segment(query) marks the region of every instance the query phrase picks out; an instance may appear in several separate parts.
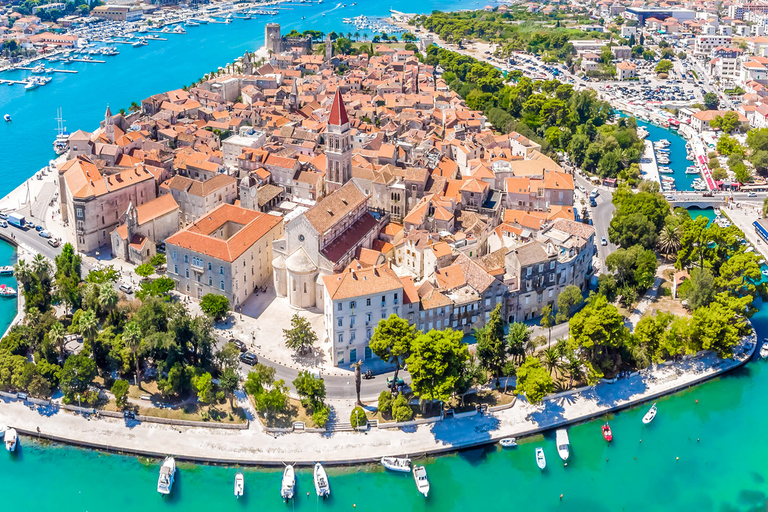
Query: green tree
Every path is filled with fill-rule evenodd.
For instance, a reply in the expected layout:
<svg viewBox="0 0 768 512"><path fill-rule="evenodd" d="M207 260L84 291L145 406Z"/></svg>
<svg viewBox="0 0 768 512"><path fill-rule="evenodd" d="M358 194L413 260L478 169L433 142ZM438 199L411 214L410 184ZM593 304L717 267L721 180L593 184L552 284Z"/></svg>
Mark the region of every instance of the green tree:
<svg viewBox="0 0 768 512"><path fill-rule="evenodd" d="M397 379L399 370L404 362L410 354L412 344L416 337L418 331L414 325L410 325L407 320L392 314L389 318L380 320L369 342L369 346L372 352L382 360L395 365L395 370L394 379Z"/></svg>
<svg viewBox="0 0 768 512"><path fill-rule="evenodd" d="M202 311L215 322L223 320L227 315L229 311L229 300L225 296L212 293L208 293L201 298L200 306Z"/></svg>
<svg viewBox="0 0 768 512"><path fill-rule="evenodd" d="M551 343L551 330L554 325L556 325L551 305L546 305L542 310L542 315L540 321L540 327L548 329L548 348Z"/></svg>
<svg viewBox="0 0 768 512"><path fill-rule="evenodd" d="M317 341L317 335L312 329L311 325L308 320L296 313L291 317L291 329L283 329L285 343L287 348L298 351L303 355L308 348L311 349Z"/></svg>
<svg viewBox="0 0 768 512"><path fill-rule="evenodd" d="M154 268L151 264L145 263L136 267L135 272L137 275L143 278L147 278L154 273Z"/></svg>
<svg viewBox="0 0 768 512"><path fill-rule="evenodd" d="M531 329L525 324L521 322L513 322L509 327L507 337L507 344L509 355L518 363L522 361L525 356L525 348L530 341L531 333Z"/></svg>
<svg viewBox="0 0 768 512"><path fill-rule="evenodd" d="M274 383L274 380L276 371L274 367L269 367L260 363L258 363L253 370L248 373L244 386L247 393L255 397L263 392Z"/></svg>
<svg viewBox="0 0 768 512"><path fill-rule="evenodd" d="M151 280L145 280L140 283L140 289L136 293L136 297L144 301L149 297L159 297L167 300L168 293L175 288L175 282L169 277L164 276Z"/></svg>
<svg viewBox="0 0 768 512"><path fill-rule="evenodd" d="M578 308L583 302L583 298L581 290L578 286L573 285L569 285L559 293L557 304L558 308L556 319L556 323L563 323L569 319L575 308Z"/></svg>
<svg viewBox="0 0 768 512"><path fill-rule="evenodd" d="M105 315L109 315L115 308L118 302L118 295L112 283L105 283L99 286L98 299L98 304L100 309Z"/></svg>
<svg viewBox="0 0 768 512"><path fill-rule="evenodd" d="M66 333L65 328L60 322L55 322L51 327L48 334L49 340L52 345L59 351L59 357L63 362L65 354L64 352L65 346L64 341L64 337Z"/></svg>
<svg viewBox="0 0 768 512"><path fill-rule="evenodd" d="M124 345L132 353L135 364L135 384L140 387L141 385L141 379L139 359L139 354L141 346L142 334L137 322L132 322L127 323L122 334L122 340Z"/></svg>
<svg viewBox="0 0 768 512"><path fill-rule="evenodd" d="M517 385L514 391L515 395L523 395L532 404L537 404L541 402L545 396L554 391L554 383L551 377L542 366L538 358L529 355L521 366L517 369Z"/></svg>
<svg viewBox="0 0 768 512"><path fill-rule="evenodd" d="M552 375L552 372L560 367L560 355L555 347L551 347L546 349L542 353L542 361L544 365L549 372L550 376Z"/></svg>
<svg viewBox="0 0 768 512"><path fill-rule="evenodd" d="M715 280L711 271L706 268L703 269L695 268L690 271L690 278L684 288L685 292L681 296L688 301L688 306L691 310L695 310L701 307L705 307L714 300L715 294Z"/></svg>
<svg viewBox="0 0 768 512"><path fill-rule="evenodd" d="M477 346L477 356L482 366L487 369L495 377L499 376L503 368L507 358L507 352L505 344L505 339L504 326L501 317L501 303L499 303L490 314L489 321L480 329L476 330Z"/></svg>
<svg viewBox="0 0 768 512"><path fill-rule="evenodd" d="M704 103L706 110L717 110L719 103L719 99L715 93L708 92L704 96Z"/></svg>
<svg viewBox="0 0 768 512"><path fill-rule="evenodd" d="M111 388L111 393L114 395L115 399L116 406L121 409L125 408L128 403L128 398L129 384L127 380L121 379L116 379Z"/></svg>
<svg viewBox="0 0 768 512"><path fill-rule="evenodd" d="M164 265L166 262L166 256L163 254L156 254L150 258L150 264L154 267L158 267Z"/></svg>
<svg viewBox="0 0 768 512"><path fill-rule="evenodd" d="M414 414L413 410L409 404L407 399L404 394L400 393L394 400L392 404L392 417L398 422L404 422L412 420Z"/></svg>
<svg viewBox="0 0 768 512"><path fill-rule="evenodd" d="M600 368L609 368L615 364L620 354L620 350L627 335L628 331L624 324L624 320L616 307L608 303L605 295L595 294L588 299L584 308L573 316L569 325L569 331L570 335L569 346L572 350L580 350L588 362L595 364Z"/></svg>
<svg viewBox="0 0 768 512"><path fill-rule="evenodd" d="M219 377L219 386L228 398L229 400L230 408L233 408L234 393L238 389L240 381L240 377L236 369L231 367L228 367L223 371Z"/></svg>
<svg viewBox="0 0 768 512"><path fill-rule="evenodd" d="M193 377L191 381L193 387L197 394L198 401L202 403L211 403L215 400L214 385L212 381L211 373L205 372Z"/></svg>
<svg viewBox="0 0 768 512"><path fill-rule="evenodd" d="M352 410L350 417L350 422L353 428L363 427L367 425L367 418L365 412L362 407L357 406Z"/></svg>
<svg viewBox="0 0 768 512"><path fill-rule="evenodd" d="M680 240L680 227L665 225L659 235L658 244L660 251L667 257L679 250L681 245Z"/></svg>
<svg viewBox="0 0 768 512"><path fill-rule="evenodd" d="M98 321L94 312L95 311L88 309L90 310L85 311L80 318L79 323L80 333L88 344L92 344L98 332Z"/></svg>
<svg viewBox="0 0 768 512"><path fill-rule="evenodd" d="M302 405L306 408L315 408L318 404L322 404L326 395L326 390L324 380L315 376L308 371L304 370L299 373L293 384L301 400Z"/></svg>
<svg viewBox="0 0 768 512"><path fill-rule="evenodd" d="M673 67L673 63L669 60L665 59L661 59L657 64L655 68L655 72L660 74L661 73L668 73Z"/></svg>
<svg viewBox="0 0 768 512"><path fill-rule="evenodd" d="M387 390L383 390L380 394L378 400L378 409L380 413L384 415L388 415L392 413L392 408L393 398L391 392Z"/></svg>
<svg viewBox="0 0 768 512"><path fill-rule="evenodd" d="M722 155L727 156L733 154L731 153L743 152L743 149L736 139L728 135L723 134L718 140L716 150Z"/></svg>
<svg viewBox="0 0 768 512"><path fill-rule="evenodd" d="M415 395L424 399L445 401L449 399L459 378L462 367L469 357L468 347L462 343L462 332L449 329L442 331L432 330L427 333L418 335L412 346L412 352L407 361L408 367L412 380L412 388Z"/></svg>
<svg viewBox="0 0 768 512"><path fill-rule="evenodd" d="M85 394L97 374L97 368L95 362L85 354L82 353L68 357L61 372L60 382L61 388L66 398L70 401L76 398L76 395L81 395Z"/></svg>

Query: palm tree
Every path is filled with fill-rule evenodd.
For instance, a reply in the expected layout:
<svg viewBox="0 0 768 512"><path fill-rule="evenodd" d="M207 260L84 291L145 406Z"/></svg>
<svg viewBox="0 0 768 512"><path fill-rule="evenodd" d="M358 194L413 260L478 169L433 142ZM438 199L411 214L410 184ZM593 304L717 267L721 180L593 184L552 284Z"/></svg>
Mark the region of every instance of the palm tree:
<svg viewBox="0 0 768 512"><path fill-rule="evenodd" d="M507 339L507 344L509 355L518 363L522 362L526 354L526 345L530 339L530 330L526 325L520 322L515 322L510 324Z"/></svg>
<svg viewBox="0 0 768 512"><path fill-rule="evenodd" d="M658 245L660 250L667 258L671 253L675 253L681 248L680 232L678 228L674 228L670 226L664 226L659 235Z"/></svg>
<svg viewBox="0 0 768 512"><path fill-rule="evenodd" d="M50 263L43 255L38 253L33 259L32 264L32 269L33 271L40 281L43 281L45 276L49 274L50 270Z"/></svg>
<svg viewBox="0 0 768 512"><path fill-rule="evenodd" d="M130 322L126 325L122 335L122 339L124 344L134 355L136 375L136 385L140 387L140 381L141 383L138 355L141 344L141 332L139 326L134 322Z"/></svg>
<svg viewBox="0 0 768 512"><path fill-rule="evenodd" d="M357 401L356 403L359 407L363 405L360 398L361 388L361 370L362 360L356 362L351 364L351 368L355 369L355 381Z"/></svg>
<svg viewBox="0 0 768 512"><path fill-rule="evenodd" d="M559 360L559 355L556 349L550 347L543 351L542 355L543 357L543 362L544 366L548 369L551 377L553 370L558 369L560 365Z"/></svg>
<svg viewBox="0 0 768 512"><path fill-rule="evenodd" d="M551 343L551 328L555 325L555 321L554 317L552 313L552 309L553 309L551 305L547 305L542 311L542 316L540 322L540 326L548 329L548 348Z"/></svg>
<svg viewBox="0 0 768 512"><path fill-rule="evenodd" d="M101 309L107 316L113 309L118 301L118 295L112 283L106 282L99 287L99 291L98 302Z"/></svg>
<svg viewBox="0 0 768 512"><path fill-rule="evenodd" d="M98 321L95 312L91 309L84 311L79 321L80 332L85 339L89 344L93 342L98 332Z"/></svg>
<svg viewBox="0 0 768 512"><path fill-rule="evenodd" d="M573 354L569 354L567 359L566 368L569 374L570 381L569 386L570 388L573 384L574 379L579 379L582 374L582 369L583 363Z"/></svg>
<svg viewBox="0 0 768 512"><path fill-rule="evenodd" d="M357 31L354 35L355 41L359 40L360 36L360 33L358 32Z"/></svg>
<svg viewBox="0 0 768 512"><path fill-rule="evenodd" d="M132 113L133 112L140 110L140 107L135 101L130 104L129 109Z"/></svg>
<svg viewBox="0 0 768 512"><path fill-rule="evenodd" d="M29 283L32 275L32 271L29 265L24 261L26 260L20 259L14 266L14 273L17 280L20 284L25 285Z"/></svg>
<svg viewBox="0 0 768 512"><path fill-rule="evenodd" d="M59 350L60 356L63 361L64 358L64 340L65 330L64 326L59 322L55 322L51 327L48 333L50 342Z"/></svg>

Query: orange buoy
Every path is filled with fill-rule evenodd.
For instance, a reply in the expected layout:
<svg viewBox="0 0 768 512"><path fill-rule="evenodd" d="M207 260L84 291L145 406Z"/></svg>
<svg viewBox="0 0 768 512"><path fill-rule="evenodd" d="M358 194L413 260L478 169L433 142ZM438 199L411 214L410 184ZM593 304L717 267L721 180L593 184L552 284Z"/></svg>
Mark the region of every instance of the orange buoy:
<svg viewBox="0 0 768 512"><path fill-rule="evenodd" d="M562 493L560 496L560 500L562 501L564 495Z"/></svg>
<svg viewBox="0 0 768 512"><path fill-rule="evenodd" d="M675 457L677 458L675 459L679 461L679 457Z"/></svg>
<svg viewBox="0 0 768 512"><path fill-rule="evenodd" d="M698 399L696 399L695 402L697 405L699 403Z"/></svg>

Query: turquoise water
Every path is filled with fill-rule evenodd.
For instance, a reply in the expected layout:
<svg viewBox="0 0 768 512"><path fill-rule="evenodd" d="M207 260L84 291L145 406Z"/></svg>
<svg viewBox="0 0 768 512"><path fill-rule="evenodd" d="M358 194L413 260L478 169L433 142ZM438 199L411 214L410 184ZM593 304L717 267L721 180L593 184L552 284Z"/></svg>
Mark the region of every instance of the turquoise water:
<svg viewBox="0 0 768 512"><path fill-rule="evenodd" d="M693 162L686 159L686 140L675 131L666 129L653 124L638 121L638 125L645 126L649 132L647 140L656 141L663 139L667 139L670 143L669 149L670 167L674 172L673 174L664 174L660 176L670 176L674 178L677 191L686 191L693 190L692 185L693 180L700 175L686 175L685 171L687 167L693 165Z"/></svg>
<svg viewBox="0 0 768 512"><path fill-rule="evenodd" d="M702 208L693 207L688 209L688 211L691 217L691 218L695 219L700 216L705 217L709 220L710 226L712 222L716 217L715 213L713 208L706 208L702 209Z"/></svg>
<svg viewBox="0 0 768 512"><path fill-rule="evenodd" d="M385 508L401 511L502 509L597 511L640 510L764 510L766 506L766 464L768 445L761 441L761 428L768 419L763 397L768 386L768 370L763 362L752 362L744 369L659 402L659 417L646 429L639 423L645 407L624 412L611 419L615 440L609 447L602 439L598 421L570 428L573 456L567 468L559 464L552 436L535 438L514 450L478 449L426 461L433 490L427 502L417 495L411 476L386 474L377 467L330 470L333 498L319 503L314 496L309 470L299 471L299 499L288 507L279 498L280 472L246 470L246 498L237 502L232 495L233 468L182 465L172 497L161 499L155 491L158 464L145 465L135 458L55 446L42 446L24 437L17 455L0 452L0 472L5 490L4 509L16 511L37 510L81 511L122 510L162 511L295 510L378 510ZM184 85L262 43L265 18L250 21L236 20L230 25L209 25L189 29L187 36L168 35L169 41L135 49L122 44L120 56L107 58L107 64L73 64L79 75L55 75L51 85L27 93L20 87L0 87L0 114L11 113L14 123L0 125L0 140L7 149L0 157L5 173L0 195L7 193L52 158L50 143L54 135L56 107L63 107L69 129L95 129L108 102L115 111L154 93ZM300 5L275 17L287 33L290 28L355 31L340 20L360 14L385 15L389 8L413 12L415 4L401 0L334 11L335 3ZM683 173L686 166L684 144L674 133L650 125L651 139L666 138L672 142L672 167ZM468 2L429 2L417 4L420 10L478 7ZM550 467L541 474L534 464L534 448L540 445L545 447ZM768 336L768 309L753 318L760 337ZM12 262L13 252L9 245L0 243L0 265ZM0 305L0 329L11 320L14 307ZM687 188L690 178L675 174L679 189ZM15 286L12 277L0 280Z"/></svg>

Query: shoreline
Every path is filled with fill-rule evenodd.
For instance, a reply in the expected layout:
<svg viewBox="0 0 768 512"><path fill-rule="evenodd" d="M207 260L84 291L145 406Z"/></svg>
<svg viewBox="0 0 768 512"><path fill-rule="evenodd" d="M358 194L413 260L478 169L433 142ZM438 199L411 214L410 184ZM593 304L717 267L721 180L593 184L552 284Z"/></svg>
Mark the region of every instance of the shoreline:
<svg viewBox="0 0 768 512"><path fill-rule="evenodd" d="M162 458L170 453L179 460L205 464L232 466L279 467L287 460L301 467L320 461L329 466L347 466L377 463L384 455L405 454L413 458L442 455L493 444L506 437L528 437L558 428L580 424L608 414L619 412L691 388L743 366L753 357L758 345L754 329L742 342L732 359L719 360L711 353L703 353L678 362L665 364L637 372L631 377L549 396L540 406L533 406L522 400L506 410L479 415L473 412L458 415L454 418L408 428L383 428L370 427L364 432L293 433L285 435L268 434L258 420L252 421L248 429L233 431L200 427L188 427L183 430L156 424L139 423L126 426L124 422L107 419L91 420L76 415L53 413L48 409L39 412L25 403L9 403L8 399L3 400L6 406L16 406L14 412L4 407L0 417L26 436L81 448L133 456ZM630 395L627 399L615 398L615 403L607 406L598 402L608 399L612 391L638 385L644 385L647 392ZM65 433L48 431L47 419L59 426L63 423L75 424L73 428L65 428ZM451 441L440 439L436 433L469 436ZM546 419L548 406L562 409L558 416ZM582 411L568 417L565 410L568 406ZM482 437L478 431L489 425L495 425L497 429L487 429ZM171 433L187 433L183 438L166 435ZM9 412L16 413L17 421L9 421ZM38 434L36 424L45 426ZM539 424L533 416L542 416ZM183 448L191 438L196 439ZM704 369L695 369L700 364Z"/></svg>

